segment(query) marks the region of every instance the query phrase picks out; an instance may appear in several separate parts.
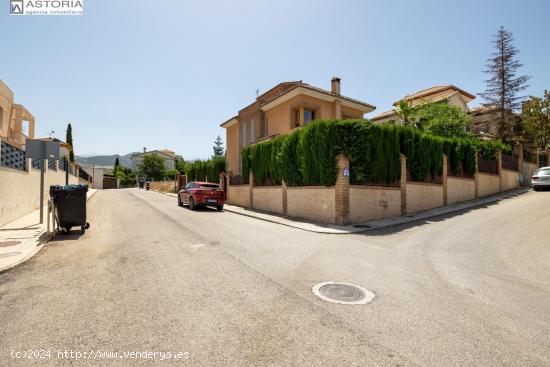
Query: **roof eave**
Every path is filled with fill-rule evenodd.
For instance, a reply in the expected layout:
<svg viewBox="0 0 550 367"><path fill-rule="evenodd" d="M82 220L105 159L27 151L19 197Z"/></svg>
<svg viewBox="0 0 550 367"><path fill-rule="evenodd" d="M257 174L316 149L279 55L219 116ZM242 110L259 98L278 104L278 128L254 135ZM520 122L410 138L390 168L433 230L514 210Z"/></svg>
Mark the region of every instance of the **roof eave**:
<svg viewBox="0 0 550 367"><path fill-rule="evenodd" d="M331 93L327 93L302 85L298 85L275 98L269 102L262 105L261 106L262 111L266 111L300 94L304 94L331 102L338 100L340 100L343 106L353 108L366 113L374 111L377 107L366 103L358 101L353 101Z"/></svg>

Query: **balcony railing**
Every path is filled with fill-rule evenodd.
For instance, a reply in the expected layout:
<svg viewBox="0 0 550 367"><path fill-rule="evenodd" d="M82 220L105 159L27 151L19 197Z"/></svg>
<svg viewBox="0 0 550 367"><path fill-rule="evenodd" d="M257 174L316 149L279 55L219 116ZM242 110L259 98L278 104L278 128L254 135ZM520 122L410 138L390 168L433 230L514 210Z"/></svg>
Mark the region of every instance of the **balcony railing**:
<svg viewBox="0 0 550 367"><path fill-rule="evenodd" d="M272 135L268 135L260 138L255 142L251 144L261 143L262 142L271 140L280 135L281 134L270 134Z"/></svg>

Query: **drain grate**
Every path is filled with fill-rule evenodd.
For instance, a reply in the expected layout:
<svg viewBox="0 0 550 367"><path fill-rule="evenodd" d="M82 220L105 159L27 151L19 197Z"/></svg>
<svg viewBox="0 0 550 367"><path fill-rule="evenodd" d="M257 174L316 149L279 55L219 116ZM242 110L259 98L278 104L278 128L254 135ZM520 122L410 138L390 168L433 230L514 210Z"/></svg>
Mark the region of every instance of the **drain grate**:
<svg viewBox="0 0 550 367"><path fill-rule="evenodd" d="M375 294L371 291L362 287L355 285L346 283L329 281L317 284L312 289L314 294L325 301L340 304L366 304L370 302L375 298Z"/></svg>
<svg viewBox="0 0 550 367"><path fill-rule="evenodd" d="M0 254L0 258L5 258L21 255L21 252L7 252L9 253L4 253Z"/></svg>
<svg viewBox="0 0 550 367"><path fill-rule="evenodd" d="M0 247L8 247L15 246L21 243L21 241L2 241L4 242L0 242Z"/></svg>

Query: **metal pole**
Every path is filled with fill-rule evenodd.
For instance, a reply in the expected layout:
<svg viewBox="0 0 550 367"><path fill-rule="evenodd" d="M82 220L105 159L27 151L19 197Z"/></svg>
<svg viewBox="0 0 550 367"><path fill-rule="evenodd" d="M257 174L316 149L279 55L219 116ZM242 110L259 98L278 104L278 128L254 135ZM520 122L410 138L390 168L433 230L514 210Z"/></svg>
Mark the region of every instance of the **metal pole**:
<svg viewBox="0 0 550 367"><path fill-rule="evenodd" d="M44 165L45 159L45 143L42 143L42 151L41 164L40 185L40 224L43 224L44 198L44 181L45 169Z"/></svg>
<svg viewBox="0 0 550 367"><path fill-rule="evenodd" d="M64 157L65 176L65 181L67 186L69 183L69 179L68 164L67 159L68 158Z"/></svg>

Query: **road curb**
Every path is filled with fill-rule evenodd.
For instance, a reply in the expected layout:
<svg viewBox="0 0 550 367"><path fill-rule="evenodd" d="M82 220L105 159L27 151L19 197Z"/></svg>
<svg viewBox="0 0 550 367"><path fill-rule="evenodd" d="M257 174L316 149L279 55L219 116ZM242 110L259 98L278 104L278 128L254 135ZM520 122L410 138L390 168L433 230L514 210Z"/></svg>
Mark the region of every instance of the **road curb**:
<svg viewBox="0 0 550 367"><path fill-rule="evenodd" d="M430 219L455 213L470 209L474 209L479 207L523 194L530 191L530 188L519 188L478 199L455 204L449 206L431 209L426 211L414 213L409 216L403 216L393 217L361 223L357 223L354 225L369 225L371 228L357 228L352 225L341 226L331 225L324 227L315 223L300 222L300 224L292 224L292 219L271 214L266 214L249 209L245 212L225 207L224 210L232 213L286 226L303 230L309 232L327 234L352 234L361 233L390 228L397 226ZM383 221L393 221L388 223L382 224L376 223ZM306 228L309 226L315 226L318 228ZM273 218L266 217L266 215L273 217Z"/></svg>

